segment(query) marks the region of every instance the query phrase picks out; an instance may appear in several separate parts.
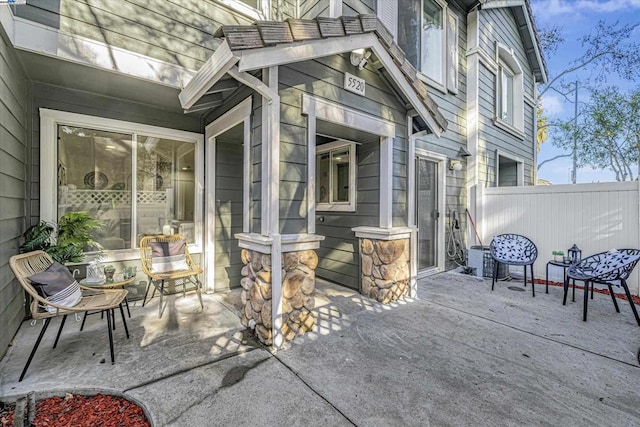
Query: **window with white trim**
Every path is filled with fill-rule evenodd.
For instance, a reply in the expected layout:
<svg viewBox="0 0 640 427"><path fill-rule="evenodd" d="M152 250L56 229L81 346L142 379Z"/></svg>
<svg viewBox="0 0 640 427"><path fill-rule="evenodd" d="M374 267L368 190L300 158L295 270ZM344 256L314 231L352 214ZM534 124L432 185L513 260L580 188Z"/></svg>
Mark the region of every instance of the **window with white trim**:
<svg viewBox="0 0 640 427"><path fill-rule="evenodd" d="M497 150L496 155L496 187L519 186L524 185L524 166L523 161L517 158L509 156Z"/></svg>
<svg viewBox="0 0 640 427"><path fill-rule="evenodd" d="M420 71L435 83L444 86L446 57L445 56L445 28L446 4L437 0L410 0L398 7L398 45L402 48L410 62Z"/></svg>
<svg viewBox="0 0 640 427"><path fill-rule="evenodd" d="M229 7L246 16L259 20L269 19L270 0L216 0L219 2Z"/></svg>
<svg viewBox="0 0 640 427"><path fill-rule="evenodd" d="M41 186L41 215L45 220L56 221L68 211L87 211L94 218L102 221L104 226L93 238L108 250L135 249L141 236L162 233L165 226L170 226L173 232L184 234L190 244L199 242L202 218L201 205L198 192L202 185L202 139L200 135L151 126L41 109L41 174L43 182ZM46 195L48 188L52 194Z"/></svg>
<svg viewBox="0 0 640 427"><path fill-rule="evenodd" d="M524 132L524 110L523 87L523 74L520 66L511 49L499 44L497 46L497 54L498 72L496 80L496 125L520 133Z"/></svg>
<svg viewBox="0 0 640 427"><path fill-rule="evenodd" d="M338 140L333 142L318 146L316 150L316 199L317 203L316 210L321 211L355 211L355 205L356 193L355 189L356 157L356 143Z"/></svg>

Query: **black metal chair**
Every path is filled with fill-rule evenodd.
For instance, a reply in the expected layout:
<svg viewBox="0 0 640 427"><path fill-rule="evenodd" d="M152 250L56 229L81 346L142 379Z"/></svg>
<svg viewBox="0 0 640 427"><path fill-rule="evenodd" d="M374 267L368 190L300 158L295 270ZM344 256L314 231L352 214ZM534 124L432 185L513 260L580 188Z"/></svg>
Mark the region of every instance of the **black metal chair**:
<svg viewBox="0 0 640 427"><path fill-rule="evenodd" d="M564 285L564 290L563 305L565 305L567 297L569 279L579 280L584 282L584 295L583 322L587 319L589 284L591 284L592 294L593 299L593 287L594 283L604 284L608 287L616 312L620 312L619 307L612 286L622 286L629 302L637 323L640 327L640 317L634 304L626 281L640 259L640 250L636 249L622 249L599 253L585 258L578 263L569 268Z"/></svg>
<svg viewBox="0 0 640 427"><path fill-rule="evenodd" d="M535 290L533 268L533 264L537 258L538 252L536 245L531 240L524 236L516 234L501 234L493 238L490 245L490 254L494 262L492 280L492 291L494 290L495 282L497 277L499 264L511 265L524 267L524 281L525 287L527 282L527 266L530 266L533 298L535 295Z"/></svg>

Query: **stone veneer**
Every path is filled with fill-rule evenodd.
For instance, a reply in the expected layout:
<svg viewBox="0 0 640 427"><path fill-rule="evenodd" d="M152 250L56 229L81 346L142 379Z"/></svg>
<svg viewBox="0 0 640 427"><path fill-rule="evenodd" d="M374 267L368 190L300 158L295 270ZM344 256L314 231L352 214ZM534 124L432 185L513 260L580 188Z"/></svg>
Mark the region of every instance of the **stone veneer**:
<svg viewBox="0 0 640 427"><path fill-rule="evenodd" d="M315 269L318 263L317 254L312 250L284 253L282 261L283 270L282 289L283 323L282 330L284 340L289 341L300 335L312 330L315 324L315 319L311 310L315 309ZM243 289L241 296L243 307L242 324L253 330L260 341L267 345L271 345L273 341L272 288L271 255L245 249L241 250L241 258L243 263L241 285Z"/></svg>
<svg viewBox="0 0 640 427"><path fill-rule="evenodd" d="M361 293L384 304L397 300L407 295L409 291L410 267L410 239L384 240L378 240L363 238L361 242L361 259L362 271Z"/></svg>

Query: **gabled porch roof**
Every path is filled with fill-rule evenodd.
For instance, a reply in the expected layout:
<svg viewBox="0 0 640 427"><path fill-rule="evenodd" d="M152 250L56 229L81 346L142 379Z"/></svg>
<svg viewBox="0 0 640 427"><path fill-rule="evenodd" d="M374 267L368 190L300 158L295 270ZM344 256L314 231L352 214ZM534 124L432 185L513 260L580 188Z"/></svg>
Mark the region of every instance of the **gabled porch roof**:
<svg viewBox="0 0 640 427"><path fill-rule="evenodd" d="M439 136L447 127L447 122L428 93L427 87L417 76L417 71L406 58L404 53L394 41L391 34L374 14L334 18L318 18L311 20L289 19L283 22L261 21L249 26L222 26L215 35L225 38L219 47L181 92L179 96L183 109L191 108L228 74L235 79L251 87L269 98L274 95L269 88L249 73L264 68L350 52L356 49L370 49L378 60L380 70L394 88L425 122L434 134Z"/></svg>

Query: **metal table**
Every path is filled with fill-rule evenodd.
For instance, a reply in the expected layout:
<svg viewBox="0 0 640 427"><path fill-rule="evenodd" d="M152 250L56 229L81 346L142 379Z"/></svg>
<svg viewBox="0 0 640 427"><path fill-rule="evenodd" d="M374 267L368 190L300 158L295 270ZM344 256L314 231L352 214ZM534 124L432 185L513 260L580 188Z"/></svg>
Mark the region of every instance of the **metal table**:
<svg viewBox="0 0 640 427"><path fill-rule="evenodd" d="M547 262L546 267L546 292L548 295L549 270L549 266L561 267L563 270L563 276L564 280L563 283L567 281L567 269L573 265L571 263L567 263L560 261L550 260L552 261ZM574 278L572 289L573 287L572 294L572 301L575 302L575 280Z"/></svg>

